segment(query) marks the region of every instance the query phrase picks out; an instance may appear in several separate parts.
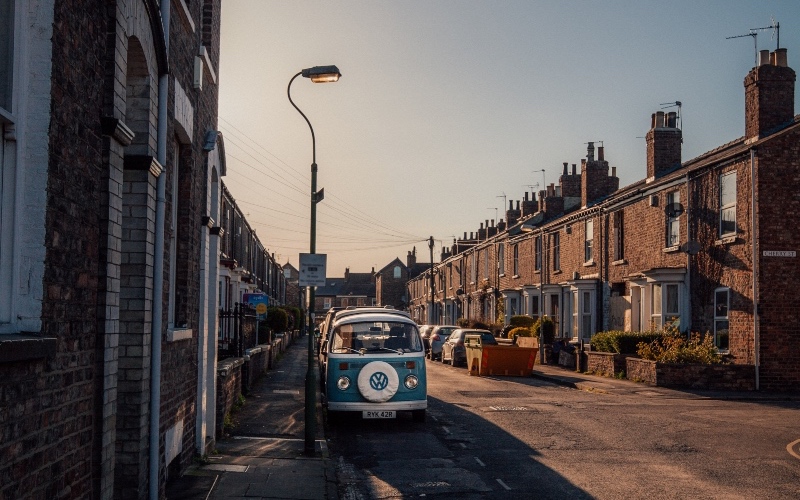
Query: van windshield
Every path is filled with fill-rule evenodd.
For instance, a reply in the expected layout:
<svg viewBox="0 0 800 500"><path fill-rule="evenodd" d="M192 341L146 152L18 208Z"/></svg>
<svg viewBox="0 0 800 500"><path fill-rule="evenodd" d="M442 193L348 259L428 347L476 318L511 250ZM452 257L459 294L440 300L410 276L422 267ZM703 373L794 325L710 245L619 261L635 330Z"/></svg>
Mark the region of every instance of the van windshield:
<svg viewBox="0 0 800 500"><path fill-rule="evenodd" d="M360 354L362 349L366 352L422 352L422 345L416 325L399 322L354 322L341 325L334 328L331 350L334 353L345 353Z"/></svg>

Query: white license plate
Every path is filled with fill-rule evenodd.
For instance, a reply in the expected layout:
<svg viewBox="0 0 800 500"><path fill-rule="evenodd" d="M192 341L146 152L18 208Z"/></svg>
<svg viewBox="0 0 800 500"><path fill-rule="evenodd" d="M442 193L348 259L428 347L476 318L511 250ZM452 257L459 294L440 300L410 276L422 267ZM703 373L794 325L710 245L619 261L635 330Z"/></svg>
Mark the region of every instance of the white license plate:
<svg viewBox="0 0 800 500"><path fill-rule="evenodd" d="M363 411L361 416L365 419L391 419L396 418L396 411Z"/></svg>

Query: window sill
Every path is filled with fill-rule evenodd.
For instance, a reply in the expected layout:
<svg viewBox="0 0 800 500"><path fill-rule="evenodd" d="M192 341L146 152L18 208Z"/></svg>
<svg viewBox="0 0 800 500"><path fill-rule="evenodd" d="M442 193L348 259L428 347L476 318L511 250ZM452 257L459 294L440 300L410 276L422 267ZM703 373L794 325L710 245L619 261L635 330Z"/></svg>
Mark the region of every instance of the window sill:
<svg viewBox="0 0 800 500"><path fill-rule="evenodd" d="M715 245L718 246L729 244L737 242L739 238L734 234L730 235L726 235L715 241Z"/></svg>
<svg viewBox="0 0 800 500"><path fill-rule="evenodd" d="M616 266L622 265L626 265L628 264L627 260L623 259L622 259L611 262L611 265Z"/></svg>
<svg viewBox="0 0 800 500"><path fill-rule="evenodd" d="M0 335L0 363L7 363L25 361L51 357L56 353L57 347L57 339L53 338L19 334L12 334L10 335Z"/></svg>
<svg viewBox="0 0 800 500"><path fill-rule="evenodd" d="M516 274L511 277L514 279L518 279L520 276L517 274Z"/></svg>
<svg viewBox="0 0 800 500"><path fill-rule="evenodd" d="M557 270L552 271L552 274L556 275L557 274L561 274L563 271L561 269L557 269Z"/></svg>
<svg viewBox="0 0 800 500"><path fill-rule="evenodd" d="M596 265L596 263L592 260L590 261L586 261L588 262L583 263L583 267L592 267Z"/></svg>
<svg viewBox="0 0 800 500"><path fill-rule="evenodd" d="M672 253L679 252L680 250L680 246L678 245L675 246L667 247L662 250L663 253Z"/></svg>
<svg viewBox="0 0 800 500"><path fill-rule="evenodd" d="M505 273L503 273L505 272L501 273L500 272L499 277L505 277Z"/></svg>
<svg viewBox="0 0 800 500"><path fill-rule="evenodd" d="M168 329L167 334L167 342L174 342L188 339L192 339L193 331L194 330L185 328L180 328L176 329Z"/></svg>

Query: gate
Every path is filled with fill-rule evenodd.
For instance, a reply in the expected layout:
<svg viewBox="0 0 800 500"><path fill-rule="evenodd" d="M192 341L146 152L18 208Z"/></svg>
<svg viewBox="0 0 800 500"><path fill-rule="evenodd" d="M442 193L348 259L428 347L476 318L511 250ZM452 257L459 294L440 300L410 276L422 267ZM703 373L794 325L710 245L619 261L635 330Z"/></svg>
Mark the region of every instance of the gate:
<svg viewBox="0 0 800 500"><path fill-rule="evenodd" d="M233 310L219 309L218 346L218 359L224 359L230 357L242 357L245 350L255 346L257 342L257 317L255 309L243 303L235 303Z"/></svg>

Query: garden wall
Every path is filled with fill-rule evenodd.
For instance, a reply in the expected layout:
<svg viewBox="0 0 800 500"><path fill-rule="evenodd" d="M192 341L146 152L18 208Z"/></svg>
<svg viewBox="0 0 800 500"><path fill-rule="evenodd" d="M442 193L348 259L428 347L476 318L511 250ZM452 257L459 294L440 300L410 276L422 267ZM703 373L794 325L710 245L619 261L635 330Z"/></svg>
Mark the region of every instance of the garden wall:
<svg viewBox="0 0 800 500"><path fill-rule="evenodd" d="M755 390L755 370L753 365L713 364L669 364L629 357L626 361L627 369L626 374L628 379L645 383L656 386L677 388L707 390Z"/></svg>

